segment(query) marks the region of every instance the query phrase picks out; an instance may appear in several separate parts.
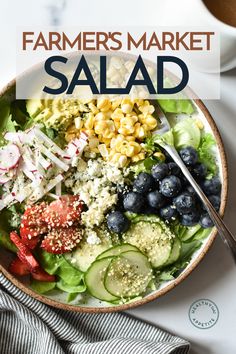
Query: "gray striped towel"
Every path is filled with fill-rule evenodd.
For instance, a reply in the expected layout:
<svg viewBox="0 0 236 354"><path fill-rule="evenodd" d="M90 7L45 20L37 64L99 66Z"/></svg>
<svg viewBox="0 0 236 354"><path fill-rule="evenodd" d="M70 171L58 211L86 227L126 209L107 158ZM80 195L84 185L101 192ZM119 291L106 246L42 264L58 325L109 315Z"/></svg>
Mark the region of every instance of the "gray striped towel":
<svg viewBox="0 0 236 354"><path fill-rule="evenodd" d="M189 351L189 343L158 328L127 315L123 313L99 314L93 314L75 313L58 309L52 308L30 297L17 288L0 273L0 354L60 354L67 353L72 354L76 353L83 354L119 354L123 353L148 354L152 354L156 353L161 354L173 353L178 354L187 354Z"/></svg>

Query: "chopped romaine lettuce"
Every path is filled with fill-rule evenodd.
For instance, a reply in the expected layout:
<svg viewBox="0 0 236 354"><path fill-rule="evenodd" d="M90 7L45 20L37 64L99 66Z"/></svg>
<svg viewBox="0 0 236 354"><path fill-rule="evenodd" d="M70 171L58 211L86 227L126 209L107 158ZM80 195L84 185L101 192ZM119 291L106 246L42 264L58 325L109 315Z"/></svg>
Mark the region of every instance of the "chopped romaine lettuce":
<svg viewBox="0 0 236 354"><path fill-rule="evenodd" d="M158 102L161 108L164 112L180 114L180 113L191 114L194 112L194 107L191 101L192 100L184 99L159 99Z"/></svg>
<svg viewBox="0 0 236 354"><path fill-rule="evenodd" d="M57 271L56 274L67 284L71 286L76 286L81 283L81 282L83 279L83 273L79 270L68 263L64 257L63 258L62 256L63 260L60 264L60 266Z"/></svg>
<svg viewBox="0 0 236 354"><path fill-rule="evenodd" d="M12 242L10 239L8 232L4 231L6 230L1 229L0 232L0 246L2 246L11 251L15 253L17 252L17 248L16 247Z"/></svg>
<svg viewBox="0 0 236 354"><path fill-rule="evenodd" d="M216 161L214 154L213 148L216 144L214 137L209 133L205 133L202 137L198 149L199 161L203 163L207 168L209 173L208 174L208 178L212 177L216 174L217 170L217 166Z"/></svg>
<svg viewBox="0 0 236 354"><path fill-rule="evenodd" d="M36 292L42 294L46 293L52 290L56 287L56 282L46 282L34 280L32 280L30 286L31 284L31 288Z"/></svg>
<svg viewBox="0 0 236 354"><path fill-rule="evenodd" d="M86 285L83 283L79 285L73 285L69 284L62 279L55 285L61 290L67 292L71 294L77 294L85 291L86 289Z"/></svg>
<svg viewBox="0 0 236 354"><path fill-rule="evenodd" d="M159 160L153 157L147 157L147 158L139 162L138 162L130 167L129 170L135 174L136 175L142 172L147 172L147 173L151 172L151 170L152 166L153 166L159 162Z"/></svg>
<svg viewBox="0 0 236 354"><path fill-rule="evenodd" d="M182 270L189 264L192 256L195 251L201 247L201 241L196 240L192 240L194 241L183 243L182 243L180 256L177 262L165 268L157 273L157 277L159 281L167 281L172 280L177 277Z"/></svg>
<svg viewBox="0 0 236 354"><path fill-rule="evenodd" d="M40 263L46 272L57 275L59 279L56 284L56 287L61 290L70 293L80 293L86 291L86 286L84 283L84 273L77 269L67 262L64 256L52 254L45 251L41 251L39 257Z"/></svg>
<svg viewBox="0 0 236 354"><path fill-rule="evenodd" d="M194 119L190 118L180 120L173 128L172 131L174 138L174 146L178 149L185 148L183 147L191 146L197 149L199 146L201 138L201 132Z"/></svg>

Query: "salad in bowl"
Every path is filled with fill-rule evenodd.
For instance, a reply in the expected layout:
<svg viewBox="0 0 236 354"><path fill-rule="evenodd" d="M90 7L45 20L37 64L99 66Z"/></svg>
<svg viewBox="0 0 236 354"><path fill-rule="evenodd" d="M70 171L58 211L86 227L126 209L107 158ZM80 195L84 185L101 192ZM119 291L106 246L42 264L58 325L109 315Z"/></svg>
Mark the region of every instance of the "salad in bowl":
<svg viewBox="0 0 236 354"><path fill-rule="evenodd" d="M1 128L0 171L0 233L1 257L8 253L8 271L3 274L11 274L25 284L23 289L31 294L37 293L39 299L57 306L62 303L74 309L97 307L118 309L127 304L140 304L144 298L151 300L175 285L175 279L183 276L202 251L212 232L213 223L194 191L182 174L179 168L158 144L155 133L159 124L156 108L157 103L165 111L172 128L169 134L183 161L204 190L215 208L222 211L221 198L222 169L218 147L210 126L196 101L184 100L156 100L101 97L97 99L81 100L14 100L3 98L0 103Z"/></svg>

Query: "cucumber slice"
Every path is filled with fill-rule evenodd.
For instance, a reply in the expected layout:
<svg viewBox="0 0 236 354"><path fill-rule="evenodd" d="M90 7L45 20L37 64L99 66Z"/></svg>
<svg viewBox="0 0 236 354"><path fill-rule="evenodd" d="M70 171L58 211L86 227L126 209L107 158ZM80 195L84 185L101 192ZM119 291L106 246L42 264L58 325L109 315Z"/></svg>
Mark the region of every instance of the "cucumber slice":
<svg viewBox="0 0 236 354"><path fill-rule="evenodd" d="M193 237L200 229L201 228L200 224L198 224L192 227L188 227L184 233L181 238L182 241L186 241Z"/></svg>
<svg viewBox="0 0 236 354"><path fill-rule="evenodd" d="M101 242L100 244L96 244L94 245L88 244L86 240L82 240L82 241L79 246L75 251L68 253L67 252L64 256L69 263L83 272L87 271L89 267L96 259L100 254L108 249L112 246L112 243L110 239L101 238Z"/></svg>
<svg viewBox="0 0 236 354"><path fill-rule="evenodd" d="M129 251L139 251L139 249L137 247L127 243L123 243L125 244L118 245L111 248L105 251L98 256L97 259L100 259L113 256L118 256L122 253Z"/></svg>
<svg viewBox="0 0 236 354"><path fill-rule="evenodd" d="M85 274L85 283L90 294L96 298L100 299L101 300L110 302L118 300L118 297L114 296L106 290L105 286L104 285L104 277L107 269L109 265L113 259L112 257L107 257L93 262Z"/></svg>
<svg viewBox="0 0 236 354"><path fill-rule="evenodd" d="M169 231L171 230L166 231L166 226L164 230L159 223L155 222L150 222L140 221L132 224L130 228L123 236L124 241L131 244L135 246L142 252L146 255L154 268L159 268L166 263L169 257L171 252L174 235Z"/></svg>
<svg viewBox="0 0 236 354"><path fill-rule="evenodd" d="M104 280L104 284L108 292L118 297L124 298L128 298L137 296L145 292L153 276L152 269L148 261L147 257L140 252L134 251L130 251L123 253L118 257L116 257L112 260L107 269Z"/></svg>
<svg viewBox="0 0 236 354"><path fill-rule="evenodd" d="M181 244L180 240L176 237L173 243L171 252L169 257L166 263L165 264L165 265L169 265L175 262L179 258L181 249Z"/></svg>

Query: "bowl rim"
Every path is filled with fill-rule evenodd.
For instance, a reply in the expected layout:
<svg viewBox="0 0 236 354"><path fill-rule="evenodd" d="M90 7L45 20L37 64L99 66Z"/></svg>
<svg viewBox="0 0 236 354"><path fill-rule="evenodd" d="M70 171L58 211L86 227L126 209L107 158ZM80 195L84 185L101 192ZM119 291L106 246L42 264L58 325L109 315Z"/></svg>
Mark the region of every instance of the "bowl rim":
<svg viewBox="0 0 236 354"><path fill-rule="evenodd" d="M11 274L4 266L0 264L0 272L19 289L28 295L37 300L52 307L75 312L88 313L108 313L129 310L148 303L155 300L164 295L173 289L185 279L186 279L202 260L209 250L217 234L216 228L214 227L206 243L197 257L177 278L165 287L154 292L139 300L126 304L103 307L86 307L68 304L57 301L37 293L28 287ZM222 168L222 182L221 202L220 215L223 216L225 210L228 192L228 165L224 145L218 128L213 118L203 102L199 99L190 99L195 103L206 119L215 137L220 157ZM13 89L16 84L16 79L13 79L0 90L0 99L10 90Z"/></svg>

